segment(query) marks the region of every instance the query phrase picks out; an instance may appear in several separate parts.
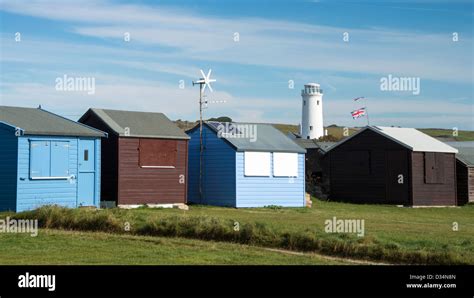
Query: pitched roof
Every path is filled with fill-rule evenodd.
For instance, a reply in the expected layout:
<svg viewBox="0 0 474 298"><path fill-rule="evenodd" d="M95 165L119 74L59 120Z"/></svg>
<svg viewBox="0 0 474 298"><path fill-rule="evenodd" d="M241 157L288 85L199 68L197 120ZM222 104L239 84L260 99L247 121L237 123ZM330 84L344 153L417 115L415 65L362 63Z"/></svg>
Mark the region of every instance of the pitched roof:
<svg viewBox="0 0 474 298"><path fill-rule="evenodd" d="M294 138L293 141L301 147L307 149L317 149L320 147L313 141L315 140L310 139L298 138Z"/></svg>
<svg viewBox="0 0 474 298"><path fill-rule="evenodd" d="M474 148L470 147L460 147L462 148L458 148L458 153L456 156L457 159L467 166L470 167L474 166Z"/></svg>
<svg viewBox="0 0 474 298"><path fill-rule="evenodd" d="M231 122L226 124L233 125L237 130L241 130L240 134L221 134L221 137L233 146L238 151L254 151L277 152L283 152L306 153L305 149L299 146L284 134L270 124L248 123L241 123ZM210 121L203 123L215 132L218 133L222 124L225 128L226 123ZM248 131L256 133L253 135L249 135L245 133ZM189 132L199 127L199 125L187 131Z"/></svg>
<svg viewBox="0 0 474 298"><path fill-rule="evenodd" d="M290 133L286 135L297 144L301 147L305 149L318 149L324 153L331 147L335 145L337 142L322 141L318 141L315 139L308 139L302 138L298 135L293 133Z"/></svg>
<svg viewBox="0 0 474 298"><path fill-rule="evenodd" d="M147 112L129 111L91 108L78 120L81 121L85 119L91 112L99 118L113 131L120 136L125 137L161 138L178 139L189 139L189 137L178 127L162 113L154 112Z"/></svg>
<svg viewBox="0 0 474 298"><path fill-rule="evenodd" d="M26 108L22 107L0 106L0 122L19 128L23 131L23 134L32 135L44 135L67 136L75 136L106 137L107 134L99 130L52 113L40 108Z"/></svg>
<svg viewBox="0 0 474 298"><path fill-rule="evenodd" d="M337 144L337 142L323 141L315 141L316 144L321 151L326 152L333 146L336 144Z"/></svg>
<svg viewBox="0 0 474 298"><path fill-rule="evenodd" d="M473 167L474 165L474 148L472 144L472 142L448 142L448 144L455 148L459 151L457 155L456 153L456 158L465 165L469 167Z"/></svg>
<svg viewBox="0 0 474 298"><path fill-rule="evenodd" d="M335 148L365 131L370 130L388 138L396 142L412 151L419 152L434 152L453 153L457 153L458 150L432 137L413 128L388 127L376 126L367 126L351 136L344 139L328 149L327 151L333 150Z"/></svg>

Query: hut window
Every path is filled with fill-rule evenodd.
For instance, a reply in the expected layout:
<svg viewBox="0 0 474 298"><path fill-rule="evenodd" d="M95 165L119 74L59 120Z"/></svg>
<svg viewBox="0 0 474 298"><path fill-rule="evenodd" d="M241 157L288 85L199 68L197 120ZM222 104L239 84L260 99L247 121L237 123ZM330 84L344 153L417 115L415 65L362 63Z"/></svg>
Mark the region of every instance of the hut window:
<svg viewBox="0 0 474 298"><path fill-rule="evenodd" d="M57 178L58 179L64 179L69 177L69 141L30 141L30 179L42 179L46 178L51 179Z"/></svg>
<svg viewBox="0 0 474 298"><path fill-rule="evenodd" d="M139 165L142 167L175 167L176 163L177 147L177 140L167 140L145 139L140 139L139 144Z"/></svg>
<svg viewBox="0 0 474 298"><path fill-rule="evenodd" d="M271 152L250 152L246 151L244 154L244 176L270 176L271 168Z"/></svg>
<svg viewBox="0 0 474 298"><path fill-rule="evenodd" d="M445 153L424 152L424 156L425 184L441 184L445 183L444 165Z"/></svg>
<svg viewBox="0 0 474 298"><path fill-rule="evenodd" d="M273 153L273 175L277 177L298 177L298 153Z"/></svg>

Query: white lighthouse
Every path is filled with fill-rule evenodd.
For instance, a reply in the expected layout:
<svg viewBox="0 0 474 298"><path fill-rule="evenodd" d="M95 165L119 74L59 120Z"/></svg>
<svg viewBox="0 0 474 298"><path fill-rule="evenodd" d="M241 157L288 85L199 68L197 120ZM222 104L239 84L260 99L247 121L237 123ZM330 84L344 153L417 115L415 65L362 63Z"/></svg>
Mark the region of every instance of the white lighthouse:
<svg viewBox="0 0 474 298"><path fill-rule="evenodd" d="M319 138L324 135L323 118L323 112L322 99L323 93L321 89L319 84L313 83L307 83L302 91L302 117L301 134L301 138L308 139L315 139Z"/></svg>

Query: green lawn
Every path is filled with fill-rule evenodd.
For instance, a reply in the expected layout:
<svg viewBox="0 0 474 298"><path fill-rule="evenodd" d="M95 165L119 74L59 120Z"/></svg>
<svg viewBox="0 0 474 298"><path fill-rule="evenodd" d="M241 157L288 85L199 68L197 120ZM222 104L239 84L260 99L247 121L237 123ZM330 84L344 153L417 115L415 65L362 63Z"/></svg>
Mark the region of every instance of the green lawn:
<svg viewBox="0 0 474 298"><path fill-rule="evenodd" d="M121 235L93 232L81 232L41 229L37 237L32 237L25 234L6 234L0 233L0 265L12 265L104 265L204 265L208 264L217 265L221 264L248 265L310 265L351 264L342 260L336 260L313 254L304 254L298 255L271 251L261 248L244 245L187 239Z"/></svg>
<svg viewBox="0 0 474 298"><path fill-rule="evenodd" d="M203 215L233 220L240 223L257 222L264 223L271 228L281 231L298 231L309 230L324 236L324 221L336 217L340 219L365 219L365 236L363 241L379 242L385 245L394 245L404 249L416 251L421 250L436 252L451 252L460 256L468 262L474 265L474 206L438 208L410 208L381 205L362 205L314 200L313 208L290 208L272 209L268 208L242 209L224 208L205 206L191 206L189 212L175 209L156 209L148 208L132 210L134 220L138 222L153 217L158 218L167 216L171 214L180 214L184 216ZM453 231L453 222L458 223L459 231Z"/></svg>
<svg viewBox="0 0 474 298"><path fill-rule="evenodd" d="M263 208L241 209L206 206L190 206L190 210L142 208L130 210L116 209L99 210L47 208L15 215L19 218L39 218L43 227L70 230L108 232L110 236L102 234L103 240L94 245L104 245L104 249L96 249L105 253L97 256L91 250L91 257L109 261L105 248L109 246L132 251L136 249L145 253L151 248L166 250L168 246L190 247L184 243L198 243L202 248L195 250L184 250L181 255L172 254L167 258L161 259L163 263L184 264L189 263L189 256L196 254L196 263L207 263L210 248L216 249L215 259L208 261L214 264L226 263L233 264L293 264L327 262L314 254L314 260L307 260L304 255L294 259L274 252L264 251L259 247L291 249L295 251L311 251L320 254L391 263L442 264L474 263L474 205L442 208L405 208L383 205L362 205L314 200L312 208ZM65 234L61 236L49 237L40 241L25 236L0 234L0 249L18 237L27 249L35 243L66 253L61 247L61 242L80 245L78 249L82 250L77 234ZM358 237L354 234L329 234L325 232L325 221L334 218L341 219L357 219L365 221L365 237ZM165 245L158 247L149 245L158 238ZM130 223L132 229L126 233L123 223ZM0 258L4 259L17 252L2 249L9 252ZM243 250L249 254L248 258L237 257ZM243 228L236 233L233 228L237 222ZM156 263L158 260L144 259L143 263ZM453 223L457 223L458 231L453 231ZM0 218L14 214L0 213ZM266 255L261 257L254 257L253 253ZM108 246L107 241L115 243ZM224 254L219 257L219 250ZM131 264L138 260L131 259ZM83 234L88 237L94 234Z"/></svg>

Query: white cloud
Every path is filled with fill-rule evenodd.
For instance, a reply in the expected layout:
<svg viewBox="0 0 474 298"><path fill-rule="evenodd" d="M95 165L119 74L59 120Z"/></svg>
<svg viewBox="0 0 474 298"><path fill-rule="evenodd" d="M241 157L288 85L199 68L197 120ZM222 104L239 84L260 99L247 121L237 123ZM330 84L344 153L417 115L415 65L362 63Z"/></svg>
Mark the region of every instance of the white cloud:
<svg viewBox="0 0 474 298"><path fill-rule="evenodd" d="M292 69L341 71L357 73L383 74L390 73L444 81L473 82L473 77L467 57L472 49L472 41L464 36L461 42L454 44L450 39L449 34L431 34L404 32L381 28L357 29L312 25L297 22L279 21L251 18L234 18L226 19L208 16L200 17L188 11L176 10L166 7L152 7L141 5L127 5L106 1L92 1L87 4L57 1L31 1L27 2L5 1L1 9L11 12L69 22L72 32L90 37L121 40L125 31L131 33L131 42L172 48L175 58L184 57L202 60L281 67ZM347 31L350 35L350 43L342 42L342 33ZM240 42L233 42L233 32L240 32Z"/></svg>
<svg viewBox="0 0 474 298"><path fill-rule="evenodd" d="M249 18L221 18L213 16L198 16L189 11L178 10L167 7L152 7L141 5L127 5L98 0L78 3L62 1L8 1L3 1L0 10L64 22L63 30L91 38L85 43L30 38L24 38L21 43L15 43L11 37L4 34L1 40L1 61L19 63L21 74L2 73L0 100L5 104L36 106L41 103L44 107L60 113L74 115L91 107L101 107L165 112L170 118L197 119L197 91L188 85L185 90L178 89L178 82L143 80L134 77L127 69L177 75L189 79L198 74L198 65L210 65L214 62L259 66L271 66L273 72L284 78L287 71L292 74L290 79L311 81L313 71L327 72L321 83L333 91L350 84L368 86L373 83L366 75L376 76L389 74L419 77L442 82L472 83L472 40L464 36L459 43L451 42L449 33L429 34L417 32L405 32L383 28L357 29L312 25L303 23ZM424 123L439 123L439 126L462 122L459 127L473 128L473 106L461 102L436 100L418 97L416 101L396 98L384 98L369 101L371 118L380 125L420 126ZM299 95L291 98L264 96L242 96L219 91L212 94L213 99L228 101L220 105L212 105L204 112L208 116L227 115L239 121L298 123L300 119L301 105ZM59 74L93 75L97 77L96 95L54 91L53 83L39 82L46 76L53 77ZM328 97L325 101L325 123L353 124L349 113L353 107L351 101ZM219 85L235 81L242 86L249 79L237 73L218 79ZM35 83L20 83L24 65L35 79ZM119 76L103 65L122 66ZM336 72L346 72L365 76L339 77ZM350 43L342 42L342 32L350 32ZM123 32L130 32L132 40L128 43L123 42ZM233 32L240 32L240 42L233 42ZM107 45L92 42L95 38L110 41Z"/></svg>

